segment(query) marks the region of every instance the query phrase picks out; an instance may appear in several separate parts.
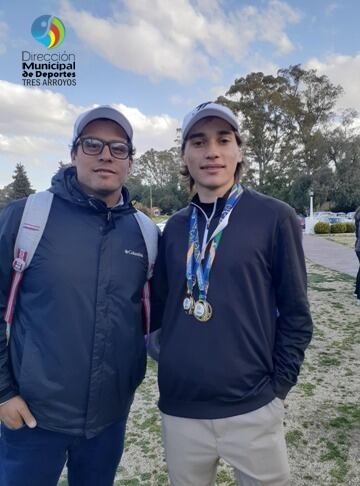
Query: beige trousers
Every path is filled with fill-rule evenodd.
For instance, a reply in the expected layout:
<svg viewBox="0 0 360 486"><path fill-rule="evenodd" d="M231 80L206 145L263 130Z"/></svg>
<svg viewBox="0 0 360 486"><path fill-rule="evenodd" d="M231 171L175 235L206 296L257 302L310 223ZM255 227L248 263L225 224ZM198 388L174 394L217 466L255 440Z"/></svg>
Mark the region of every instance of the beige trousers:
<svg viewBox="0 0 360 486"><path fill-rule="evenodd" d="M275 398L272 402L252 412L228 418L209 420L191 419L171 416L162 413L162 425L165 453L170 479L172 486L213 486L215 482L217 465L220 457L234 468L235 478L240 486L290 486L290 475L283 427L284 409L283 403L279 398Z"/></svg>

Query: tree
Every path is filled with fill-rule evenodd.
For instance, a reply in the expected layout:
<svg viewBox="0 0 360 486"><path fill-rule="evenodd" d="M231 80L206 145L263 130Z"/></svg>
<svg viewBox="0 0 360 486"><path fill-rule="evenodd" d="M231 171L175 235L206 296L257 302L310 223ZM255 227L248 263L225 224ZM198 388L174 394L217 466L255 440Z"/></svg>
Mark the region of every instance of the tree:
<svg viewBox="0 0 360 486"><path fill-rule="evenodd" d="M13 200L22 198L26 197L35 192L31 187L31 184L28 178L24 165L19 162L16 166L14 173L12 177L13 181L10 193L10 199Z"/></svg>
<svg viewBox="0 0 360 486"><path fill-rule="evenodd" d="M338 98L342 92L342 87L332 85L327 76L318 76L315 70L303 70L299 64L278 71L276 76L267 76L260 72L250 74L245 77L237 79L227 92L225 97L220 97L217 101L226 105L239 116L243 131L247 137L246 155L251 165L255 170L255 187L262 192L278 197L304 208L303 198L297 192L298 186L303 184L305 179L299 176L309 175L312 184L312 174L326 174L320 170L329 166L328 145L326 135L327 126L334 115L332 111ZM322 198L324 198L324 188L322 188Z"/></svg>
<svg viewBox="0 0 360 486"><path fill-rule="evenodd" d="M358 157L357 159L346 159L339 163L335 174L334 189L332 197L335 210L348 212L353 211L360 205L360 161Z"/></svg>
<svg viewBox="0 0 360 486"><path fill-rule="evenodd" d="M143 186L141 176L139 175L130 174L130 175L126 183L126 187L128 188L130 195L131 200L133 200L139 202L145 203L147 195L149 191L148 186Z"/></svg>
<svg viewBox="0 0 360 486"><path fill-rule="evenodd" d="M313 174L312 179L312 188L314 192L314 206L320 209L326 204L327 208L331 206L332 202L332 198L334 190L335 178L334 172L328 167L322 167Z"/></svg>
<svg viewBox="0 0 360 486"><path fill-rule="evenodd" d="M300 213L305 214L309 203L309 193L312 183L312 179L310 175L304 174L297 177L293 183L289 193L289 201L292 206Z"/></svg>
<svg viewBox="0 0 360 486"><path fill-rule="evenodd" d="M358 119L358 114L356 110L348 109L342 112L340 116L340 123L335 126L335 128L329 129L326 134L327 152L329 163L334 165L335 170L341 162L347 158L354 159L358 158L359 147L358 130L355 126L356 122Z"/></svg>
<svg viewBox="0 0 360 486"><path fill-rule="evenodd" d="M13 183L11 183L3 187L3 189L0 189L0 210L4 208L8 203L12 201L11 195Z"/></svg>
<svg viewBox="0 0 360 486"><path fill-rule="evenodd" d="M133 172L135 176L140 176L143 183L149 185L163 187L178 177L180 165L180 160L178 148L173 147L167 150L158 151L151 149L147 151L137 159L135 160Z"/></svg>
<svg viewBox="0 0 360 486"><path fill-rule="evenodd" d="M303 170L310 176L313 172L327 165L326 152L326 141L324 135L327 124L334 116L333 110L337 101L343 90L341 86L336 86L331 83L326 75L318 76L315 69L305 70L299 65L295 65L285 69L279 69L278 74L286 81L287 87L287 100L285 106L286 115L288 118L288 125L292 127L291 136L295 138L298 151L298 159Z"/></svg>
<svg viewBox="0 0 360 486"><path fill-rule="evenodd" d="M180 164L179 148L173 147L167 150L157 151L152 148L135 160L132 174L129 178L127 184L132 198L140 202L144 205L150 207L150 205L160 207L163 212L171 213L186 205L188 198L188 194L185 187L180 178L179 172Z"/></svg>
<svg viewBox="0 0 360 486"><path fill-rule="evenodd" d="M331 202L335 210L342 211L351 211L358 207L360 202L360 138L358 124L358 113L354 110L347 109L339 117L340 122L335 127L328 130L326 134L328 162L334 171L331 198Z"/></svg>
<svg viewBox="0 0 360 486"><path fill-rule="evenodd" d="M231 98L220 97L217 101L227 106L241 116L242 128L247 135L247 157L250 163L256 167L257 179L257 185L260 190L265 186L268 169L273 162L279 159L280 154L284 152L284 142L287 132L286 124L288 119L285 115L284 108L285 99L287 92L287 83L282 77L269 75L265 75L260 71L235 80L235 82L225 94Z"/></svg>

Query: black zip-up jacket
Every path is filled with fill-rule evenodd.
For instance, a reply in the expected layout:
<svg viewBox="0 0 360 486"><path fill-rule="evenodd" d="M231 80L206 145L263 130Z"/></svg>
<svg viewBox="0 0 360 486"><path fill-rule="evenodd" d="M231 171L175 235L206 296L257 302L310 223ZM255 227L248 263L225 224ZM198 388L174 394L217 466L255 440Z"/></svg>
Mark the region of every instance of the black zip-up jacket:
<svg viewBox="0 0 360 486"><path fill-rule="evenodd" d="M312 336L312 322L306 293L306 274L300 228L294 210L284 203L246 188L233 210L220 242L210 275L208 298L214 314L208 322L202 323L184 312L182 305L186 292L185 272L191 205L174 215L167 223L160 246L153 283L152 330L161 327L159 369L160 409L165 413L176 416L205 419L223 418L252 411L268 403L276 396L284 398L296 381L306 348ZM208 223L210 236L218 223L225 201L219 198L215 214ZM206 221L205 212L198 210L200 242L203 238ZM200 202L195 198L192 204Z"/></svg>
<svg viewBox="0 0 360 486"><path fill-rule="evenodd" d="M20 200L11 204L0 213L0 404L18 393L27 403L41 428L76 435L95 436L107 426L123 418L127 415L136 388L144 377L146 362L141 301L141 291L147 278L148 261L145 243L134 215L135 209L130 205L127 189L123 189L124 204L110 209L101 201L88 196L82 192L77 182L75 167L61 171L54 177L51 190L55 194L44 233L29 268L25 272L18 295L8 349L6 345L4 314L11 281L14 244L26 200Z"/></svg>

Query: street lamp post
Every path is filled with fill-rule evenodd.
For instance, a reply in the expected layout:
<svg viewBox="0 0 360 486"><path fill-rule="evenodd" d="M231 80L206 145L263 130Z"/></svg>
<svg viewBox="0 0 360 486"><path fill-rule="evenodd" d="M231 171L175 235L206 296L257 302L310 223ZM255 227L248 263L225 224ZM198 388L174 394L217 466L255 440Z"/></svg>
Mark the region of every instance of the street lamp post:
<svg viewBox="0 0 360 486"><path fill-rule="evenodd" d="M313 201L314 193L312 189L309 190L310 202L310 211L309 216L305 218L305 233L308 234L313 234L314 232L314 228L316 221L315 219L314 221L313 205Z"/></svg>
<svg viewBox="0 0 360 486"><path fill-rule="evenodd" d="M313 218L313 198L314 194L313 190L310 190L309 194L310 196L310 218Z"/></svg>

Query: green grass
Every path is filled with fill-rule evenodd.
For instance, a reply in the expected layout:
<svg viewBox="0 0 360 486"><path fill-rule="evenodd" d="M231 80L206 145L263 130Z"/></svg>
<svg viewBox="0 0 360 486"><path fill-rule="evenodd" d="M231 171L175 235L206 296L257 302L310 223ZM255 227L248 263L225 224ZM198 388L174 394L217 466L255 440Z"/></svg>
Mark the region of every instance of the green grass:
<svg viewBox="0 0 360 486"><path fill-rule="evenodd" d="M314 392L316 385L315 385L311 383L299 383L298 386L299 389L301 389L306 397L309 397L314 395Z"/></svg>
<svg viewBox="0 0 360 486"><path fill-rule="evenodd" d="M359 404L355 404L347 403L349 404L345 404L338 406L337 410L348 418L354 426L360 427L360 406Z"/></svg>
<svg viewBox="0 0 360 486"><path fill-rule="evenodd" d="M285 412L285 427L292 478L291 486L344 486L355 485L360 469L354 460L360 434L360 405L355 394L359 381L359 363L358 356L360 340L359 313L352 296L354 279L349 276L309 263L309 293L315 329L312 342L307 351L305 361L299 377L299 383L287 396L288 407ZM169 486L161 439L159 413L156 405L158 397L156 374L158 365L149 358L147 376L137 393L127 429L126 452L114 486ZM235 486L231 468L220 460L216 482L217 486ZM58 484L65 486L67 481L63 480Z"/></svg>
<svg viewBox="0 0 360 486"><path fill-rule="evenodd" d="M297 447L299 446L301 441L303 438L303 433L302 431L298 429L294 429L287 432L285 436L287 445L290 447L293 446Z"/></svg>
<svg viewBox="0 0 360 486"><path fill-rule="evenodd" d="M229 486L236 486L236 482L235 482L233 477L232 476L229 472L225 470L222 470L218 472L216 480L216 484L220 486L220 485Z"/></svg>
<svg viewBox="0 0 360 486"><path fill-rule="evenodd" d="M168 215L162 215L160 216L154 217L156 216L151 217L152 221L157 224L158 223L165 221L170 218L169 217Z"/></svg>
<svg viewBox="0 0 360 486"><path fill-rule="evenodd" d="M343 483L344 482L349 471L349 468L347 464L347 455L345 451L340 448L338 444L330 441L326 441L326 450L322 453L319 460L323 462L328 461L332 461L334 464L330 471L330 476L339 483Z"/></svg>
<svg viewBox="0 0 360 486"><path fill-rule="evenodd" d="M319 358L319 365L325 367L338 366L340 365L340 361L336 356L328 354L329 353L320 353Z"/></svg>
<svg viewBox="0 0 360 486"><path fill-rule="evenodd" d="M308 272L308 282L309 286L316 284L330 283L343 282L354 283L354 277L344 273L340 272L334 272L327 271L326 275L324 272L325 268L319 265L313 264L312 265L316 271Z"/></svg>

